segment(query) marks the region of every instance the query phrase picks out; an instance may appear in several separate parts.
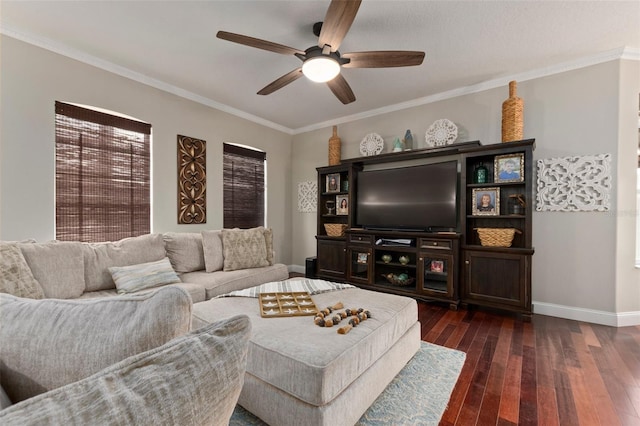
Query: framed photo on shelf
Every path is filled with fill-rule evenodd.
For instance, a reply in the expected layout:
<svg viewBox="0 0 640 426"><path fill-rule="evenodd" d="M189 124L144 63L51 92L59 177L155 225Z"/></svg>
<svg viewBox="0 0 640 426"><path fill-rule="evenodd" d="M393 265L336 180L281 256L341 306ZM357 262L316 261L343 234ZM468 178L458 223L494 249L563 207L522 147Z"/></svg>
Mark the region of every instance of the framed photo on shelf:
<svg viewBox="0 0 640 426"><path fill-rule="evenodd" d="M524 153L517 153L515 154L499 155L494 158L494 182L498 183L507 182L520 182L524 181Z"/></svg>
<svg viewBox="0 0 640 426"><path fill-rule="evenodd" d="M367 264L368 262L368 253L357 253L357 263L362 264Z"/></svg>
<svg viewBox="0 0 640 426"><path fill-rule="evenodd" d="M473 206L472 204L472 215L477 216L495 216L499 215L500 209L500 188L496 187L492 187L488 188L474 188L472 191Z"/></svg>
<svg viewBox="0 0 640 426"><path fill-rule="evenodd" d="M336 203L337 209L336 214L339 215L349 215L348 196L342 195L337 195L336 198Z"/></svg>
<svg viewBox="0 0 640 426"><path fill-rule="evenodd" d="M327 174L326 179L326 192L340 192L340 174L338 173L333 173L331 174Z"/></svg>
<svg viewBox="0 0 640 426"><path fill-rule="evenodd" d="M431 273L432 272L437 272L442 273L444 270L444 261L438 260L432 260L430 266Z"/></svg>

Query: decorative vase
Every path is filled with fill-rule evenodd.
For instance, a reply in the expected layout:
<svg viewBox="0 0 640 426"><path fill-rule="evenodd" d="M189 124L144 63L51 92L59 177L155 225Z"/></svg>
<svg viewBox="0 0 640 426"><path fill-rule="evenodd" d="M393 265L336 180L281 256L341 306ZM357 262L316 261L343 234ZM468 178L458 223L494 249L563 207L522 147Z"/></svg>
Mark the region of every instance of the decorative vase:
<svg viewBox="0 0 640 426"><path fill-rule="evenodd" d="M333 134L329 140L329 166L340 164L341 160L341 140L337 134L337 126L333 126Z"/></svg>
<svg viewBox="0 0 640 426"><path fill-rule="evenodd" d="M392 260L392 256L388 254L383 254L381 258L384 263L388 263Z"/></svg>
<svg viewBox="0 0 640 426"><path fill-rule="evenodd" d="M399 262L403 265L405 265L409 263L409 257L403 255L399 257Z"/></svg>
<svg viewBox="0 0 640 426"><path fill-rule="evenodd" d="M480 184L489 182L488 181L488 169L483 165L485 164L481 163L475 168L474 173L474 183L480 183Z"/></svg>
<svg viewBox="0 0 640 426"><path fill-rule="evenodd" d="M502 142L516 141L523 139L523 100L517 96L516 92L517 88L516 80L509 82L509 98L502 103Z"/></svg>

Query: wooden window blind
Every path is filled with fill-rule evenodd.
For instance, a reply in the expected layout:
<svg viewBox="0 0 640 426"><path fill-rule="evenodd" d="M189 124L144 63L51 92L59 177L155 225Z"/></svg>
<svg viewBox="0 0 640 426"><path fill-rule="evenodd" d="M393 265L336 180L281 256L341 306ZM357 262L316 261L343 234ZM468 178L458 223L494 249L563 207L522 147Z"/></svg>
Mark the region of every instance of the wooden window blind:
<svg viewBox="0 0 640 426"><path fill-rule="evenodd" d="M224 228L250 228L264 225L265 191L265 181L264 183L266 153L229 144L224 144L223 149L224 160L223 187L224 216L223 221Z"/></svg>
<svg viewBox="0 0 640 426"><path fill-rule="evenodd" d="M150 233L150 124L108 114L56 101L56 236L57 240L91 242L110 241Z"/></svg>

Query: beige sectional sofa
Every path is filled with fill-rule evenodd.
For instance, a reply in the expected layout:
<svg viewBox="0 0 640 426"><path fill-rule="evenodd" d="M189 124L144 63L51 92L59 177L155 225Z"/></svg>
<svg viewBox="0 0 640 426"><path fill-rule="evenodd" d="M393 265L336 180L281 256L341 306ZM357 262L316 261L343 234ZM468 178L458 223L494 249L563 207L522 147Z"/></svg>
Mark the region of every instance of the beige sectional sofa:
<svg viewBox="0 0 640 426"><path fill-rule="evenodd" d="M42 288L45 298L70 299L80 299L113 296L119 294L109 268L136 265L161 261L167 257L180 282L171 283L186 289L194 304L228 292L254 286L267 282L288 279L287 265L274 263L265 266L236 268L224 260L223 233L236 231L221 230L198 233L159 233L124 239L116 242L92 243L68 242L48 242L44 243L26 242L17 244L25 258L31 272ZM207 255L205 259L205 244Z"/></svg>
<svg viewBox="0 0 640 426"><path fill-rule="evenodd" d="M249 230L221 230L186 233L149 234L117 241L92 244L76 242L0 242L0 425L63 424L188 424L227 425L243 384L251 326L249 319L241 312L192 330L193 305L228 292L288 278L287 266L274 262L271 230L260 227Z"/></svg>

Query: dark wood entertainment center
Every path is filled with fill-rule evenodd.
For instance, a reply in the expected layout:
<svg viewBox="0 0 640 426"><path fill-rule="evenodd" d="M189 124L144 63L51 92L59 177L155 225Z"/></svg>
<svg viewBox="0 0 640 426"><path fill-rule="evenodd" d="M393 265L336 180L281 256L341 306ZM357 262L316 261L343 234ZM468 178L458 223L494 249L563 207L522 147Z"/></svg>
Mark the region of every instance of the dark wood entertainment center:
<svg viewBox="0 0 640 426"><path fill-rule="evenodd" d="M438 148L422 149L342 160L341 165L318 168L317 277L329 280L347 282L363 288L447 303L454 310L460 305L475 305L512 311L528 319L532 316L531 293L531 261L534 250L532 246L533 164L534 139L481 146L479 141L459 143ZM444 232L361 229L356 222L358 174L370 167L406 167L418 164L435 163L453 160L458 161L457 228ZM479 239L478 227L491 236L508 229L516 229L510 247L492 245ZM515 159L517 173L501 180L494 168L499 161L501 165ZM492 213L485 213L478 203L482 194L494 194ZM339 211L336 202L344 197L348 200L348 211ZM477 168L483 169L487 177L485 181L474 179ZM324 225L334 228L329 236ZM335 227L345 229L336 235Z"/></svg>

